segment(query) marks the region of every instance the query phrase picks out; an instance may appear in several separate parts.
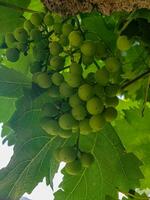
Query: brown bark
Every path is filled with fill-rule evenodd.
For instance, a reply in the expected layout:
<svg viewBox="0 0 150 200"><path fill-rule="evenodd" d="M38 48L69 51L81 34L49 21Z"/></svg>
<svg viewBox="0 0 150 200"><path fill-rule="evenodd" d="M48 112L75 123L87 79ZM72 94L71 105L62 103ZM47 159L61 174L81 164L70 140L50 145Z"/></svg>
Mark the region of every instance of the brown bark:
<svg viewBox="0 0 150 200"><path fill-rule="evenodd" d="M108 15L115 11L125 11L129 12L133 11L137 9L144 8L150 9L150 0L41 0L50 11L52 11L63 14L64 15L74 15L81 12L90 12L94 9L98 10L100 12L105 15Z"/></svg>

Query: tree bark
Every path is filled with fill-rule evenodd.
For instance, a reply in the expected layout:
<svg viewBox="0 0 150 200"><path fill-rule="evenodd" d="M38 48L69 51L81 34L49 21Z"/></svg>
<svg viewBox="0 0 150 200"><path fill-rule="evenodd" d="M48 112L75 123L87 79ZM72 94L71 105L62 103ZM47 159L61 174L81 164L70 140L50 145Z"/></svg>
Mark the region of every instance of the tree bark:
<svg viewBox="0 0 150 200"><path fill-rule="evenodd" d="M150 0L41 0L50 11L54 11L55 12L60 13L63 15L73 15L77 14L81 12L90 12L95 9L105 15L109 15L113 12L118 11L125 11L130 12L138 9L145 8L150 9Z"/></svg>

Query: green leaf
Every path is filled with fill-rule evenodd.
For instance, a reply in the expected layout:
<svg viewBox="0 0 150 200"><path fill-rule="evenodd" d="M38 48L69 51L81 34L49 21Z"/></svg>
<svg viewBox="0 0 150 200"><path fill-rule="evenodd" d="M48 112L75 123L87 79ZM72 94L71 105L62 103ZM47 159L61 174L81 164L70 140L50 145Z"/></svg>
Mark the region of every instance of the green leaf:
<svg viewBox="0 0 150 200"><path fill-rule="evenodd" d="M150 149L150 133L149 135L150 129L150 121L149 123L150 115L150 108L148 107L147 107L144 113L144 117L141 116L141 110L139 109L126 110L125 113L125 119L119 120L116 123L115 129L128 152L132 152L143 162L143 166L141 168L144 175L145 179L141 180L141 187L145 188L150 187L150 170L149 172L150 166L150 153L149 155Z"/></svg>
<svg viewBox="0 0 150 200"><path fill-rule="evenodd" d="M72 176L68 175L64 172L64 180L61 186L63 190L59 190L55 195L56 200L72 200L76 199L81 200L83 199L88 200L104 200L107 194L116 199L118 194L118 190L127 191L131 188L139 187L139 179L143 177L139 167L142 163L131 153L127 153L122 145L120 140L117 135L114 129L110 126L107 126L98 134L87 136L83 136L80 141L81 151L91 151L95 158L95 163L88 169L84 169L80 175L76 176Z"/></svg>
<svg viewBox="0 0 150 200"><path fill-rule="evenodd" d="M27 77L20 73L8 68L0 66L0 96L11 97L15 98L23 95L23 89L31 87L31 80L27 78Z"/></svg>

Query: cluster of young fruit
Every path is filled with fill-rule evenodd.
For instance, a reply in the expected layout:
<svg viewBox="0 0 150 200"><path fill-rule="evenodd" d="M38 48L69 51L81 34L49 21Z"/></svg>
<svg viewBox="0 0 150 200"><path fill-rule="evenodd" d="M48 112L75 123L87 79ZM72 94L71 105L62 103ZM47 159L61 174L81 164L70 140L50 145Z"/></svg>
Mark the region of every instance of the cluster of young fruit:
<svg viewBox="0 0 150 200"><path fill-rule="evenodd" d="M25 20L24 27L18 28L12 33L6 34L5 41L7 46L6 55L7 59L12 62L16 62L19 58L21 52L26 56L29 52L33 57L34 61L30 64L30 71L33 75L33 83L35 84L50 96L50 102L44 105L42 109L42 114L41 127L46 133L66 139L74 135L75 133L85 135L101 131L107 123L110 123L117 118L117 111L115 107L117 106L119 102L118 96L119 87L114 77L120 72L121 68L120 63L116 57L110 56L104 43L100 40L94 41L86 38L86 35L80 26L80 22L77 18L73 18L62 21L62 18L50 13L45 14L41 13L33 13L30 20ZM89 167L94 160L93 156L89 153L84 153L75 147L65 147L63 148L59 148L55 153L55 157L59 162L63 161L67 163L66 170L69 174L76 174L84 167ZM125 51L130 47L129 42L126 36L120 36L117 41L118 50ZM85 72L90 65L94 65L98 68L93 72ZM98 60L103 62L103 66L99 66Z"/></svg>

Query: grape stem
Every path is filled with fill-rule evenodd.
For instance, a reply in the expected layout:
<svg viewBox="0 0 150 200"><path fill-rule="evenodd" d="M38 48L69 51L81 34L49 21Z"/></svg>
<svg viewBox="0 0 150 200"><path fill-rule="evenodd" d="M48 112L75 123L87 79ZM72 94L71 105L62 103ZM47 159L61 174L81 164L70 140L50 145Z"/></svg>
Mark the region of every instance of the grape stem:
<svg viewBox="0 0 150 200"><path fill-rule="evenodd" d="M76 144L77 152L79 149L79 145L80 137L80 133L78 133Z"/></svg>
<svg viewBox="0 0 150 200"><path fill-rule="evenodd" d="M32 13L36 12L38 12L30 9L29 9L18 6L10 3L4 2L0 0L0 6L6 7L12 9L13 9L17 11L26 12Z"/></svg>
<svg viewBox="0 0 150 200"><path fill-rule="evenodd" d="M120 87L121 90L123 90L135 82L141 79L142 78L147 76L150 75L150 69L148 69L148 70L144 72L138 76L131 80L127 82Z"/></svg>

